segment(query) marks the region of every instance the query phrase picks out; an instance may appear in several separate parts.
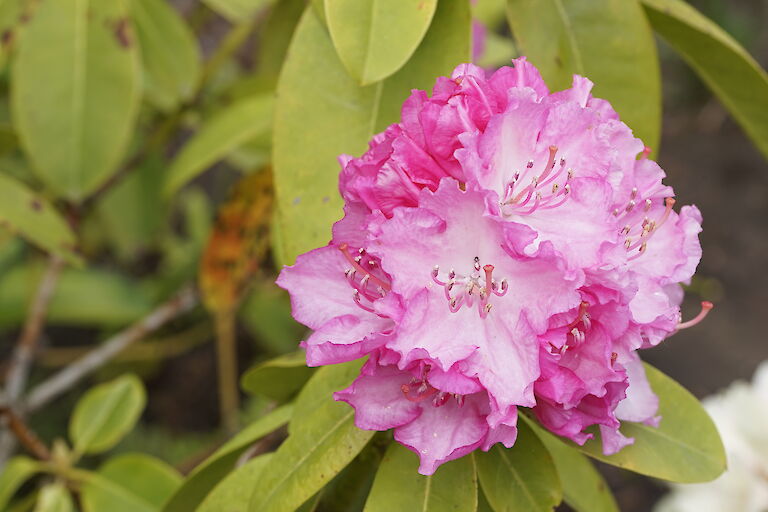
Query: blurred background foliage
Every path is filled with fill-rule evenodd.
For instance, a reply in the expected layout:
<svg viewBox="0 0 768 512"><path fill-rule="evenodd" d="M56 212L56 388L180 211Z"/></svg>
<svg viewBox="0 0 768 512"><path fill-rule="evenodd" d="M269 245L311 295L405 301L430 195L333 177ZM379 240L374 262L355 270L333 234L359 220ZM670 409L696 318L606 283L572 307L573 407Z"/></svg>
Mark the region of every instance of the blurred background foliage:
<svg viewBox="0 0 768 512"><path fill-rule="evenodd" d="M587 74L661 160L679 194L706 214L702 273L691 285L691 295L725 303L707 332L687 332L650 355L650 360L701 396L750 371L768 352L763 340L767 199L764 155L768 153L768 98L765 74L747 52L764 64L768 55L768 4L758 1L693 0L703 16L681 3L662 0L566 2L575 33L545 14L561 2L423 0L428 15L402 23L396 8L366 22L370 33L398 30L398 38L362 53L356 32L343 29L366 14L356 11L365 2L318 0L0 0L0 328L5 426L0 443L0 510L194 510L219 510L269 462L265 455L239 465L237 480L204 497L246 451L266 453L281 442L291 412L289 402L313 373L295 351L305 329L292 320L287 296L273 284L278 266L327 241L330 223L339 217L336 155L362 152L369 138L399 117L399 107L412 88L430 89L435 77L470 59L489 69L525 53L553 88L568 86L572 72ZM378 435L306 510L358 510L371 488L375 469L387 443ZM646 510L662 491L655 482L602 467L624 511Z"/></svg>

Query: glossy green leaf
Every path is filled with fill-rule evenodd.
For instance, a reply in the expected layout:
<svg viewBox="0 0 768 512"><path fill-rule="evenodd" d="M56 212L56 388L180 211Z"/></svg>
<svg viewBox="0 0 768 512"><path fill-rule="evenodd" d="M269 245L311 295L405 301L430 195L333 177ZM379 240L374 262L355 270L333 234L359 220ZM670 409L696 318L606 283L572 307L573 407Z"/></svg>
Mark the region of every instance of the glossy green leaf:
<svg viewBox="0 0 768 512"><path fill-rule="evenodd" d="M326 243L330 235L330 225L341 216L341 201L337 188L339 169L337 158L341 153L360 154L373 134L398 119L401 106L412 88L431 88L437 76L449 74L456 65L469 59L470 37L470 15L468 2L439 2L429 30L411 59L397 73L374 85L362 87L349 76L337 55L327 31L313 8L306 9L294 36L278 85L274 133L274 165L280 235L284 245L281 252L290 263L299 254Z"/></svg>
<svg viewBox="0 0 768 512"><path fill-rule="evenodd" d="M446 463L440 466L433 476L425 476L418 474L419 461L418 456L398 443L393 441L387 450L375 479L373 487L365 506L364 512L387 512L395 510L421 512L440 512L451 511L472 512L477 509L478 497L477 478L474 457L470 455Z"/></svg>
<svg viewBox="0 0 768 512"><path fill-rule="evenodd" d="M272 454L264 454L250 460L230 473L212 490L195 510L199 512L247 512L251 493L251 489L264 470L269 467Z"/></svg>
<svg viewBox="0 0 768 512"><path fill-rule="evenodd" d="M41 2L25 30L15 57L11 75L11 97L14 121L23 145L40 177L54 192L73 200L79 200L105 182L117 168L132 134L139 100L139 83L138 54L125 0L59 0L52 2Z"/></svg>
<svg viewBox="0 0 768 512"><path fill-rule="evenodd" d="M333 43L342 62L353 78L363 85L374 83L383 79L400 69L411 56L425 35L436 9L437 0L423 0L416 2L412 0L325 0L325 16Z"/></svg>
<svg viewBox="0 0 768 512"><path fill-rule="evenodd" d="M259 10L267 6L275 0L203 0L204 3L213 10L233 23L237 23L245 21Z"/></svg>
<svg viewBox="0 0 768 512"><path fill-rule="evenodd" d="M277 401L284 401L301 388L312 375L314 370L306 366L306 354L302 349L276 358L257 365L247 371L241 379L241 387L246 391L253 394L262 395Z"/></svg>
<svg viewBox="0 0 768 512"><path fill-rule="evenodd" d="M49 252L60 256L73 263L83 263L80 257L75 251L76 238L69 225L51 205L48 201L33 192L20 182L4 174L0 174L0 226L18 233L31 242Z"/></svg>
<svg viewBox="0 0 768 512"><path fill-rule="evenodd" d="M333 393L348 387L359 374L362 364L362 360L320 367L303 388L295 402L294 411L288 427L290 433L303 426L305 418L313 413L317 409L333 401Z"/></svg>
<svg viewBox="0 0 768 512"><path fill-rule="evenodd" d="M25 456L16 456L9 460L0 473L0 510L4 510L17 490L30 478L40 470L39 464L35 461Z"/></svg>
<svg viewBox="0 0 768 512"><path fill-rule="evenodd" d="M130 512L137 502L141 502L143 507L152 510L160 510L163 504L181 483L182 477L175 469L159 459L141 453L130 453L114 457L101 466L98 472L99 476L121 488L124 492L115 492L114 487L88 483L82 488L82 498L87 512L93 511Z"/></svg>
<svg viewBox="0 0 768 512"><path fill-rule="evenodd" d="M548 451L554 462L563 490L564 500L577 512L618 512L618 506L607 484L601 475L587 458L574 448L567 445L525 416L520 416L530 426L531 426Z"/></svg>
<svg viewBox="0 0 768 512"><path fill-rule="evenodd" d="M595 0L587 2L556 0L508 0L508 18L521 55L526 55L540 70L550 89L557 90L570 87L573 73L584 76L596 83L592 94L610 101L625 123L650 147L657 150L661 121L661 93L659 64L652 32L637 0Z"/></svg>
<svg viewBox="0 0 768 512"><path fill-rule="evenodd" d="M97 473L81 472L83 483L81 490L81 500L84 512L102 512L106 510L110 512L157 512L158 508L144 498L111 479ZM104 508L105 504L109 507Z"/></svg>
<svg viewBox="0 0 768 512"><path fill-rule="evenodd" d="M163 508L163 512L187 512L194 509L205 497L234 467L237 460L246 449L260 438L272 432L287 423L293 412L291 404L280 407L246 427L190 473L181 486Z"/></svg>
<svg viewBox="0 0 768 512"><path fill-rule="evenodd" d="M70 419L69 432L76 453L96 453L104 451L112 447L133 428L146 404L146 394L141 380L133 374L126 374L112 381L98 385L87 392L78 402Z"/></svg>
<svg viewBox="0 0 768 512"><path fill-rule="evenodd" d="M276 355L285 353L296 349L300 339L306 334L307 329L292 318L289 295L270 280L255 283L249 296L240 309L240 321L256 340L260 347L270 354ZM274 254L273 259L280 261ZM280 243L274 245L280 248ZM270 235L275 236L274 230Z"/></svg>
<svg viewBox="0 0 768 512"><path fill-rule="evenodd" d="M521 511L527 512L550 511L562 501L562 489L554 463L547 450L538 438L526 424L519 420L518 425L518 437L513 447L509 449L497 444L487 453L479 452L475 453L479 478L484 494L495 512L504 512Z"/></svg>
<svg viewBox="0 0 768 512"><path fill-rule="evenodd" d="M599 435L579 449L598 460L639 473L674 482L689 483L710 481L719 476L726 468L725 452L716 427L697 399L676 382L651 366L645 364L646 374L653 390L660 399L659 412L662 419L658 428L636 423L624 423L620 430L625 436L634 438L635 442L611 457L603 455Z"/></svg>
<svg viewBox="0 0 768 512"><path fill-rule="evenodd" d="M141 59L144 72L144 81L145 93L149 101L161 110L171 111L184 101L191 99L197 85L200 69L200 57L196 38L174 7L165 0L132 0L130 7L141 52Z"/></svg>
<svg viewBox="0 0 768 512"><path fill-rule="evenodd" d="M97 203L101 232L121 261L132 262L139 256L147 253L157 244L161 229L166 225L167 205L162 196L162 185L166 163L155 155L148 157L127 176L114 186L109 189Z"/></svg>
<svg viewBox="0 0 768 512"><path fill-rule="evenodd" d="M215 117L205 122L199 132L186 144L175 158L168 171L166 189L167 193L172 193L242 144L270 129L272 122L273 98L267 95L260 95L241 100L220 111Z"/></svg>
<svg viewBox="0 0 768 512"><path fill-rule="evenodd" d="M273 7L264 23L263 29L259 32L258 67L259 75L265 76L271 85L276 84L279 73L285 60L289 45L295 29L307 3L306 0L280 0Z"/></svg>
<svg viewBox="0 0 768 512"><path fill-rule="evenodd" d="M359 429L353 424L354 410L346 404L333 401L329 396L309 414L300 416L301 420L292 427L289 437L276 451L270 464L270 471L262 475L255 484L248 509L255 512L279 512L296 509L315 494L349 463L363 448L374 433Z"/></svg>
<svg viewBox="0 0 768 512"><path fill-rule="evenodd" d="M66 268L61 274L48 310L48 322L55 325L68 325L110 327L122 327L142 317L152 310L153 300L140 285L141 283L122 275L96 268L82 269ZM18 265L0 274L0 326L7 326L20 323L25 317L29 304L44 271L44 266L38 262Z"/></svg>
<svg viewBox="0 0 768 512"><path fill-rule="evenodd" d="M74 512L75 510L72 498L66 487L61 483L57 482L44 486L40 492L37 503L34 510L36 512Z"/></svg>
<svg viewBox="0 0 768 512"><path fill-rule="evenodd" d="M681 55L727 108L764 155L768 158L768 75L747 51L720 27L682 0L642 0L642 4L654 30Z"/></svg>
<svg viewBox="0 0 768 512"><path fill-rule="evenodd" d="M332 510L336 512L358 512L362 511L372 488L377 471L382 463L384 443L389 442L388 433L380 433L375 435L372 440L349 465L318 493L319 498L316 510ZM313 502L310 500L304 504L302 508Z"/></svg>
<svg viewBox="0 0 768 512"><path fill-rule="evenodd" d="M0 3L0 35L2 38L2 44L0 44L0 67L4 66L19 35L19 20L24 10L24 0L2 0Z"/></svg>

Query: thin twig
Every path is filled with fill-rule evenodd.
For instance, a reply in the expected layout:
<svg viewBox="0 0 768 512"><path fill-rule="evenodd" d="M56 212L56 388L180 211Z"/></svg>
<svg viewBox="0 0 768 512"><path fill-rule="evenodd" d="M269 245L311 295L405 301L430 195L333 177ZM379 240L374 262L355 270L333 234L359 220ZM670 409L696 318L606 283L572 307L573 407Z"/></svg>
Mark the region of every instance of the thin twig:
<svg viewBox="0 0 768 512"><path fill-rule="evenodd" d="M41 460L46 460L50 459L50 453L48 449L45 445L36 435L24 422L22 418L9 407L0 407L0 416L4 416L7 420L8 428L13 432L15 436L30 453Z"/></svg>
<svg viewBox="0 0 768 512"><path fill-rule="evenodd" d="M57 282L64 265L63 259L56 255L51 255L48 266L41 280L34 298L27 315L26 320L14 351L6 377L5 398L11 406L14 406L25 387L40 335L47 316L48 307L53 296Z"/></svg>
<svg viewBox="0 0 768 512"><path fill-rule="evenodd" d="M197 302L197 296L191 288L186 288L171 299L157 308L147 316L110 338L98 347L69 366L63 369L36 387L29 393L24 402L26 412L33 412L68 390L83 378L112 359L129 345L141 339L149 333L157 329L173 318L191 309Z"/></svg>

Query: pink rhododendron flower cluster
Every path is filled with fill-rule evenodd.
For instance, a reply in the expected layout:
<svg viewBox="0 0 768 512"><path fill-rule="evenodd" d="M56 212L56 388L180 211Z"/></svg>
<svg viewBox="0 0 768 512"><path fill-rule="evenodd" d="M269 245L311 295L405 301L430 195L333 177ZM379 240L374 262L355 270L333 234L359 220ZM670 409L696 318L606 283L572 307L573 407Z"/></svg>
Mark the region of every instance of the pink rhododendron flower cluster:
<svg viewBox="0 0 768 512"><path fill-rule="evenodd" d="M584 429L598 424L605 454L613 454L632 441L618 432L621 420L657 424L657 400L648 383L636 350L653 346L686 324L680 324L681 282L689 281L700 258L700 212L692 205L675 212L672 188L662 184L664 173L607 102L590 96L591 81L575 75L572 88L551 94L535 68L522 58L488 76L474 65L460 65L450 78L439 77L431 95L415 90L403 106L401 121L372 139L369 150L359 158L341 157L340 191L346 203L344 218L335 224L330 244L300 256L294 266L284 268L277 283L291 293L294 317L315 332L303 343L309 366L329 365L369 356L357 380L334 396L354 407L357 427L372 430L394 429L394 438L420 455L422 474L432 474L441 463L500 442L509 447L515 443L518 407L529 407L544 427L579 444L593 436Z"/></svg>

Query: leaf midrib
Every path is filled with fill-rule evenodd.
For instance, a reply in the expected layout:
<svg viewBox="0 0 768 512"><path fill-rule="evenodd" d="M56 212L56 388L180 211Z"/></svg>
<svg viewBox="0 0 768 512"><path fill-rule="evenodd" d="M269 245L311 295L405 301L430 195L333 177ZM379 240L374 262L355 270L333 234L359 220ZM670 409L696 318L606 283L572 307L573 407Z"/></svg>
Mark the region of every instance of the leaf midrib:
<svg viewBox="0 0 768 512"><path fill-rule="evenodd" d="M559 15L560 15L564 30L573 49L574 62L577 72L582 75L586 75L584 67L581 53L569 18L561 0L553 0Z"/></svg>
<svg viewBox="0 0 768 512"><path fill-rule="evenodd" d="M78 183L83 183L83 167L84 139L83 110L86 86L85 82L84 71L87 67L87 40L85 22L88 0L75 0L74 17L74 32L73 45L74 49L72 69L73 87L73 95L71 104L73 125L73 151L70 155L73 174L78 177ZM86 4L85 9L82 4Z"/></svg>
<svg viewBox="0 0 768 512"><path fill-rule="evenodd" d="M338 422L333 425L327 432L320 437L310 450L307 451L291 468L282 479L281 479L272 487L272 491L267 495L263 502L265 504L259 507L259 511L266 505L268 505L275 494L283 485L309 457L317 451L319 446L334 433L339 429L340 425L352 417L354 413L354 410L350 410L342 416Z"/></svg>
<svg viewBox="0 0 768 512"><path fill-rule="evenodd" d="M514 466L508 458L508 455L505 451L499 450L499 453L502 459L507 466L526 497L534 509L538 508L537 505L538 505L533 495L532 495L517 471Z"/></svg>

